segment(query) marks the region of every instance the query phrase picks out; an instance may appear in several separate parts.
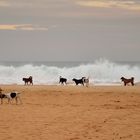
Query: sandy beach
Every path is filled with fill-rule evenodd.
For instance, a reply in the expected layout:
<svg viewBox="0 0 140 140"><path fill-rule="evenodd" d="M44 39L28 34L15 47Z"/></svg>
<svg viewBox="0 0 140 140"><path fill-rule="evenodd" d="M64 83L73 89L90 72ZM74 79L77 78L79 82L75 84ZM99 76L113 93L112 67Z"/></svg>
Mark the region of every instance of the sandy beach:
<svg viewBox="0 0 140 140"><path fill-rule="evenodd" d="M36 86L8 85L2 85L0 86L4 91L2 92L9 92L15 90L21 92L21 97L23 104L16 105L14 100L11 104L7 104L7 99L4 100L4 104L0 105L0 140L91 140L133 140L140 140L140 86L125 86L93 86L88 88L80 86Z"/></svg>

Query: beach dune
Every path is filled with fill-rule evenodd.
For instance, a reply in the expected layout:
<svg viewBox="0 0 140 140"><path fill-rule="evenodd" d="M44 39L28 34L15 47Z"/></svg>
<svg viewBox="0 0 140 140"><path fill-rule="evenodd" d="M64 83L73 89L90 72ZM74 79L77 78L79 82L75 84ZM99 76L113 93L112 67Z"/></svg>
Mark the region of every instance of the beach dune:
<svg viewBox="0 0 140 140"><path fill-rule="evenodd" d="M0 86L4 91L2 92L7 92L15 90L21 92L21 97L23 104L16 105L14 99L12 104L7 104L7 99L4 100L4 104L0 105L0 140L91 140L120 140L118 139L127 140L140 140L140 86L125 86L92 86L88 88L81 86L52 86L38 85L32 86L10 85L2 85Z"/></svg>

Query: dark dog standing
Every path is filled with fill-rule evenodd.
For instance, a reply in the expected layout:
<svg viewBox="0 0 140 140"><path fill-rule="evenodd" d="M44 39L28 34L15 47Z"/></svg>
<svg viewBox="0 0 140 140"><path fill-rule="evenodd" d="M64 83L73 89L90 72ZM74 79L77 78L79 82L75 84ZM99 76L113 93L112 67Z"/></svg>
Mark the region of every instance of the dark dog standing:
<svg viewBox="0 0 140 140"><path fill-rule="evenodd" d="M84 86L84 81L85 77L80 78L82 79L77 79L73 78L72 80L74 81L76 85L80 84Z"/></svg>
<svg viewBox="0 0 140 140"><path fill-rule="evenodd" d="M33 79L31 75L29 78L25 78L21 79L25 82L25 85L29 85L27 84L30 83L30 85L33 85Z"/></svg>
<svg viewBox="0 0 140 140"><path fill-rule="evenodd" d="M129 83L131 83L132 86L134 86L134 77L132 77L129 79L127 79L123 77L121 77L121 79L124 83L124 87L125 86Z"/></svg>
<svg viewBox="0 0 140 140"><path fill-rule="evenodd" d="M67 79L60 76L59 80L59 84L60 82L63 86L65 82L66 85L67 83Z"/></svg>

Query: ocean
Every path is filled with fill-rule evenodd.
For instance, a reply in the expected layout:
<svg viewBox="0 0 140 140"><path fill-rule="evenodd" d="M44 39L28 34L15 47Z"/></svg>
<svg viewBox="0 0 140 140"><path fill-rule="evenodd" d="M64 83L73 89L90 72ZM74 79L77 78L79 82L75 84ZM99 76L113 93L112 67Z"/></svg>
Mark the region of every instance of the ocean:
<svg viewBox="0 0 140 140"><path fill-rule="evenodd" d="M19 61L14 62L12 61L0 62L0 84L16 84L23 85L24 83L22 80L23 77L26 77L33 76L33 79L34 85L57 85L59 81L59 77L61 76L67 78L69 84L73 84L73 83L72 79L75 78L79 79L82 77L89 77L90 81L90 84L99 85L118 85L122 84L120 79L122 76L128 78L133 77L135 78L135 82L139 82L140 80L140 62L113 62L106 59L100 59L95 61L87 62L36 62L17 62Z"/></svg>

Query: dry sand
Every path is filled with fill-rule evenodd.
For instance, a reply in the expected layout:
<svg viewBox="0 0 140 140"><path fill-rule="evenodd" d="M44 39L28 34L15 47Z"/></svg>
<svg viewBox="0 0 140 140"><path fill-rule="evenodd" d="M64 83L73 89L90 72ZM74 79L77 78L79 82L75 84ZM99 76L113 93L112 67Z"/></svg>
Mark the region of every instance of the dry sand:
<svg viewBox="0 0 140 140"><path fill-rule="evenodd" d="M7 99L4 100L4 104L0 105L0 140L120 140L140 140L140 86L133 86L135 87L127 86L126 87L120 86L93 86L88 88L80 86L31 86L11 85L7 86L1 85L0 87L6 92L14 90L20 91L23 104L16 105L14 100L12 104L7 104Z"/></svg>

